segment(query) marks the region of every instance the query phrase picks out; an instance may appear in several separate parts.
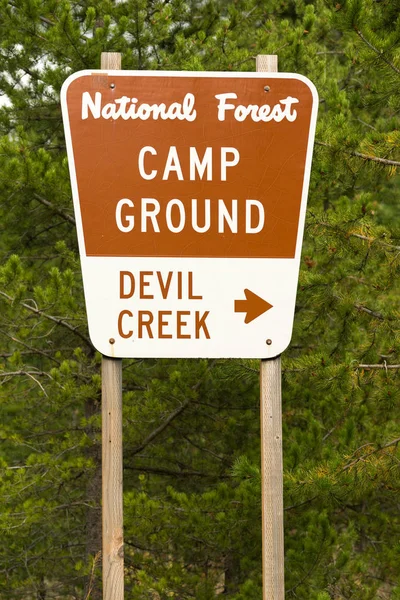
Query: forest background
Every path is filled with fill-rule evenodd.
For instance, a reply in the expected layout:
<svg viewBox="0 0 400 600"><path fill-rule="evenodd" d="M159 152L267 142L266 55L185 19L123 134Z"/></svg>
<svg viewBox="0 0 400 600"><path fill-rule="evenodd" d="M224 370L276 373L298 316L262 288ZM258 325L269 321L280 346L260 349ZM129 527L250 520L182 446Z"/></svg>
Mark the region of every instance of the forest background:
<svg viewBox="0 0 400 600"><path fill-rule="evenodd" d="M0 599L101 599L101 564L100 361L88 336L59 97L61 85L70 72L98 67L102 50L122 53L124 69L254 71L256 54L278 54L279 70L309 76L319 91L320 105L293 339L283 358L283 395L286 592L287 599L400 599L399 400L399 365L400 151L400 1L187 0L97 0L0 0L0 229L0 447ZM123 361L125 561L126 598L133 599L259 600L261 596L261 531L258 361L134 360Z"/></svg>

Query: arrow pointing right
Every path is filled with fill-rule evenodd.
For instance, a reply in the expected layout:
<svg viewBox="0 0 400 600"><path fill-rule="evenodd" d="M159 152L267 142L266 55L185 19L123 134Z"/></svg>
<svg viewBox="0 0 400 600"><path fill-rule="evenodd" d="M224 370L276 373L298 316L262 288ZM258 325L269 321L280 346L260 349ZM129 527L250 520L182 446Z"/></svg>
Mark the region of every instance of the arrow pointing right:
<svg viewBox="0 0 400 600"><path fill-rule="evenodd" d="M247 299L239 300L235 300L234 312L242 312L246 313L245 320L246 325L273 307L272 305L253 292L245 288L244 292Z"/></svg>

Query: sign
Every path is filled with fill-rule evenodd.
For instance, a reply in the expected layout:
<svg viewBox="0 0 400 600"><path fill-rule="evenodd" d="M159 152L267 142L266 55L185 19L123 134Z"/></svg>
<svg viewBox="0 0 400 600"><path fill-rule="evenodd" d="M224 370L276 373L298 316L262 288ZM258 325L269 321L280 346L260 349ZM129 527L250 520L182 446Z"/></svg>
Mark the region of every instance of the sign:
<svg viewBox="0 0 400 600"><path fill-rule="evenodd" d="M288 346L291 337L317 110L317 93L312 83L300 75L276 73L247 73L84 71L71 75L62 87L62 104L90 335L94 345L104 355L118 357L244 357L265 358L277 356Z"/></svg>

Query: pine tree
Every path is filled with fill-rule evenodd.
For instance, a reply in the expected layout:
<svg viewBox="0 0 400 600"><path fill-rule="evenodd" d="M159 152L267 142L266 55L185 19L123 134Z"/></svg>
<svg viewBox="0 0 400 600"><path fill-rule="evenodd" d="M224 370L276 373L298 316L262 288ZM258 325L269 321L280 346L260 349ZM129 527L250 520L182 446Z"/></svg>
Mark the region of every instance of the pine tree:
<svg viewBox="0 0 400 600"><path fill-rule="evenodd" d="M271 0L263 4L252 0L194 2L137 0L118 2L1 1L0 91L6 101L0 109L1 319L1 356L0 599L100 598L100 359L88 337L59 99L60 86L69 73L85 68L98 68L101 51L122 52L124 69L253 71L256 54L279 54L279 71L303 73L315 83L320 94L320 109L293 340L283 357L283 392L286 578L287 597L306 600L400 598L398 493L399 317L399 144L400 2ZM235 600L258 600L261 596L261 524L257 361L125 360L124 365L124 483L127 598L211 600L222 595Z"/></svg>

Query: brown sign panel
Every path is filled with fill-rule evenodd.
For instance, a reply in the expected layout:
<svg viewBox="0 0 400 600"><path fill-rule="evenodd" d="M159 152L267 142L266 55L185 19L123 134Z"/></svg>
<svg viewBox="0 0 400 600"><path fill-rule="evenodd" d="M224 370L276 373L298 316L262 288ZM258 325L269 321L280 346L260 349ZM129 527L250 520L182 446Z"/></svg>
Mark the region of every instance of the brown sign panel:
<svg viewBox="0 0 400 600"><path fill-rule="evenodd" d="M313 101L312 91L303 78L280 75L247 76L185 75L185 73L161 74L84 73L69 83L66 100L86 252L86 256L293 258L295 253Z"/></svg>

